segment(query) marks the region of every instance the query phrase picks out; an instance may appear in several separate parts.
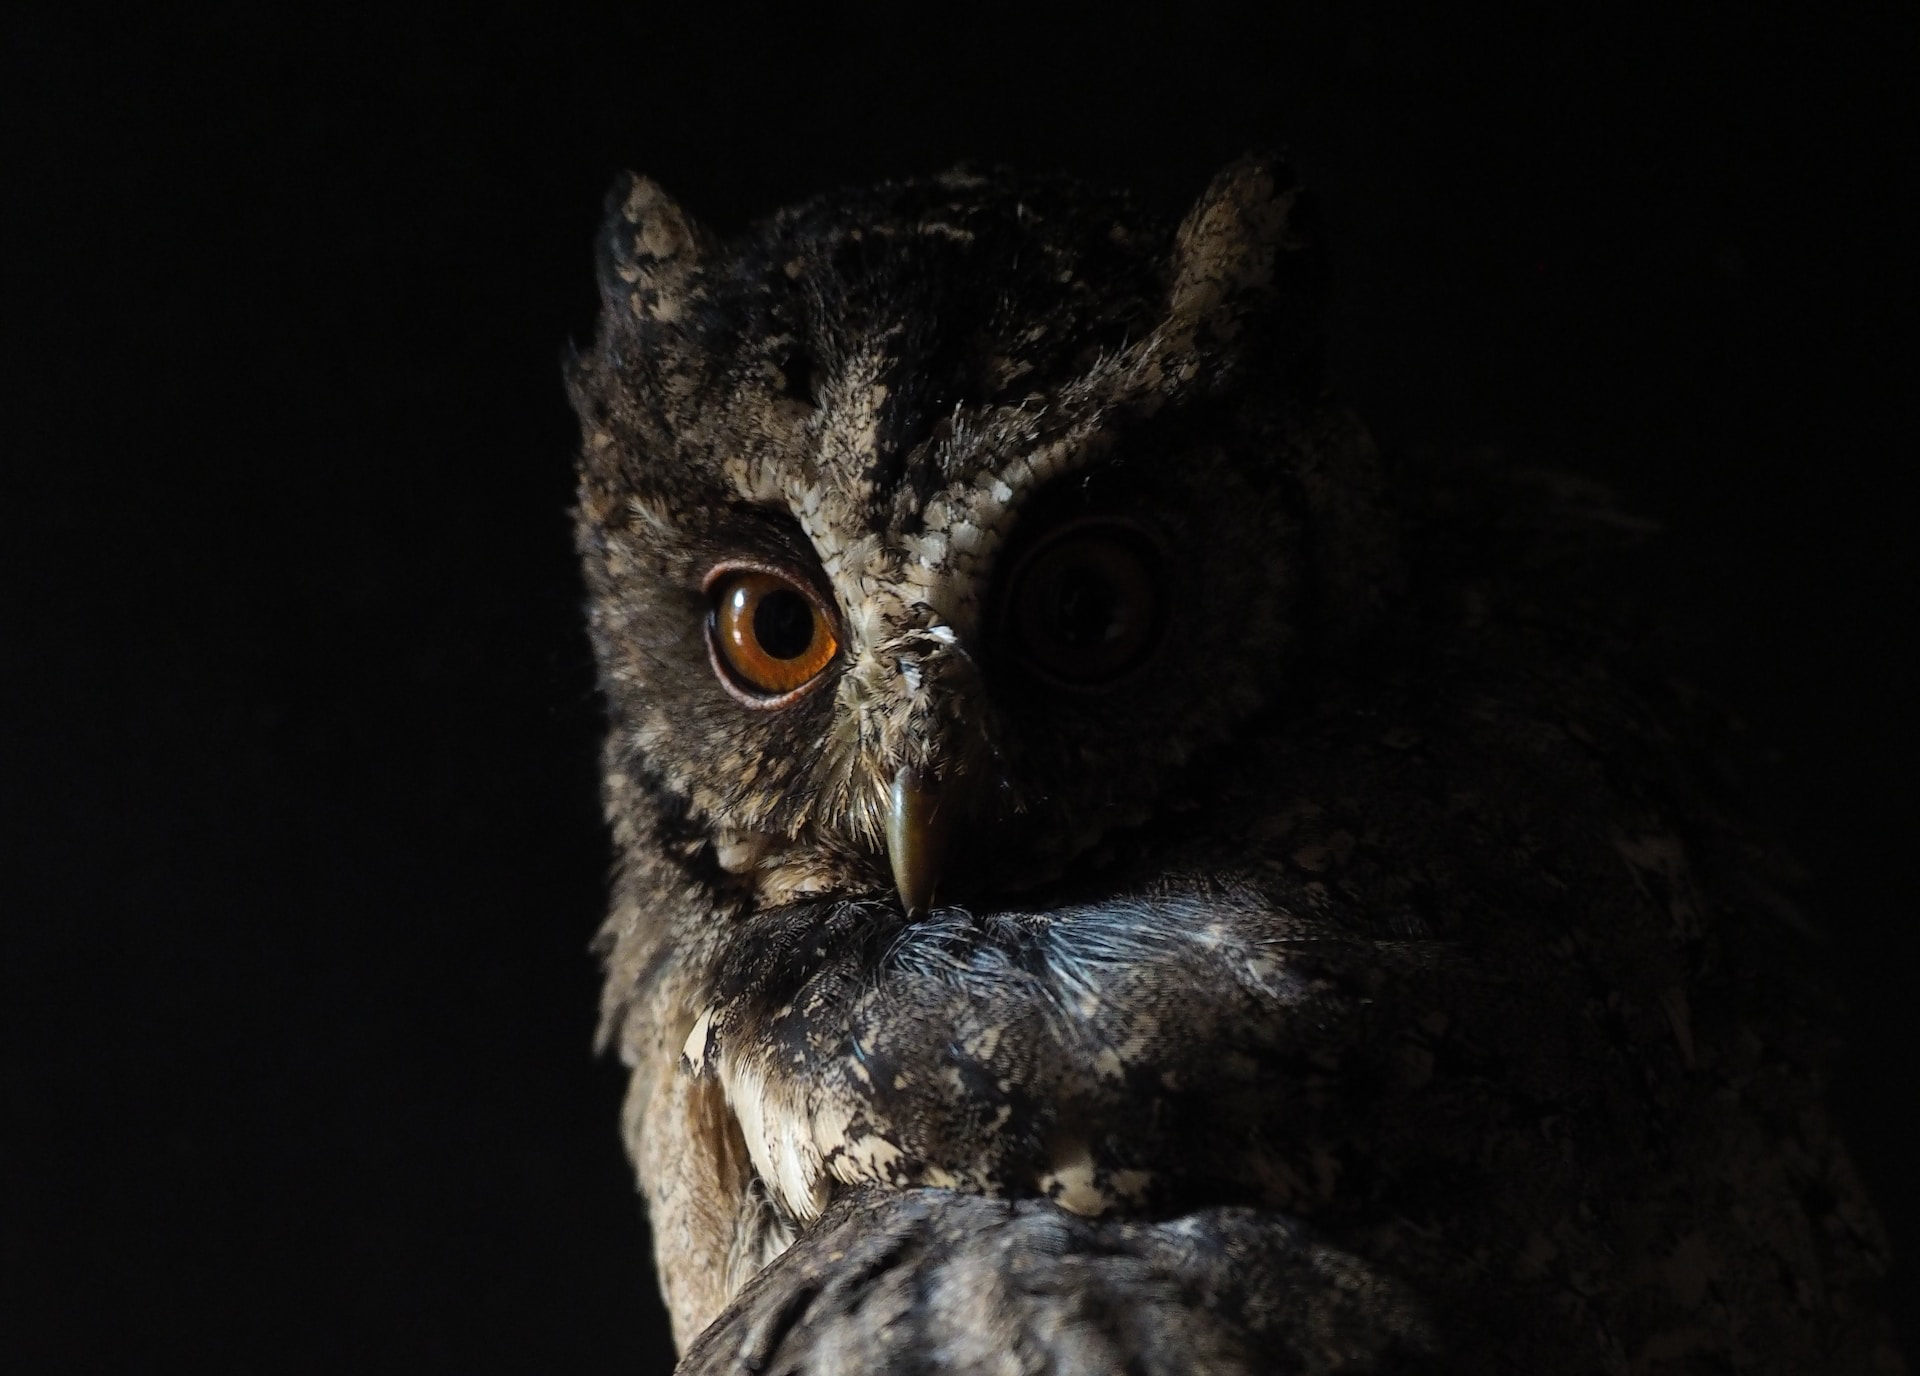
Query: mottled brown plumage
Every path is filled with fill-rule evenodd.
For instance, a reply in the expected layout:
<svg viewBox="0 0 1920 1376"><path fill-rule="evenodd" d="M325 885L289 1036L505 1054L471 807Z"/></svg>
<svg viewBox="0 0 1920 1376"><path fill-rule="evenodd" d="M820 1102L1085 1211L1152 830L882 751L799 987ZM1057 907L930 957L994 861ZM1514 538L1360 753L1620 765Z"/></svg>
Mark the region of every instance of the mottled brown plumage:
<svg viewBox="0 0 1920 1376"><path fill-rule="evenodd" d="M663 1283L689 1370L1447 1370L1859 1372L1901 1370L1869 1295L1884 1245L1818 1098L1824 1024L1784 904L1697 779L1698 728L1595 600L1619 525L1576 487L1474 468L1383 476L1361 428L1322 392L1313 367L1316 275L1296 189L1281 167L1251 158L1223 172L1179 225L1072 182L962 173L820 198L722 245L644 179L617 187L602 248L603 325L572 377L584 434L578 526L610 719L605 792L621 864L608 928L604 1035L633 1069L626 1129L657 1235ZM811 606L826 667L796 691L764 692L710 628L741 571L791 595L764 633L804 638Z"/></svg>

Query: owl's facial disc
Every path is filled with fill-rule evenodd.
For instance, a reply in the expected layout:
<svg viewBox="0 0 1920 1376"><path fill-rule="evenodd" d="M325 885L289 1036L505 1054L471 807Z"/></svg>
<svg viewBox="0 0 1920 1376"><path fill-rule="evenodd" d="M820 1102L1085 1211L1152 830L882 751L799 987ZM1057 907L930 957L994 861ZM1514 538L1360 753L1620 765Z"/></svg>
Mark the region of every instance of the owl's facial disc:
<svg viewBox="0 0 1920 1376"><path fill-rule="evenodd" d="M941 590L894 597L872 590L859 575L844 580L744 553L719 559L704 576L706 654L714 676L736 702L756 716L796 708L839 680L854 729L840 767L848 787L825 799L814 823L875 863L874 879L889 875L904 913L918 917L930 909L951 853L963 851L971 889L1004 862L992 819L972 816L1000 748L993 740L994 684L981 678L955 630L929 604ZM1009 662L1000 690L1066 698L1115 690L1152 664L1169 628L1168 555L1160 536L1132 516L1066 512L1042 500L1035 532L1016 538L1005 552L1005 570L976 630L983 649ZM760 845L728 849L762 872L787 847L770 835ZM1004 797L991 813L1008 811Z"/></svg>

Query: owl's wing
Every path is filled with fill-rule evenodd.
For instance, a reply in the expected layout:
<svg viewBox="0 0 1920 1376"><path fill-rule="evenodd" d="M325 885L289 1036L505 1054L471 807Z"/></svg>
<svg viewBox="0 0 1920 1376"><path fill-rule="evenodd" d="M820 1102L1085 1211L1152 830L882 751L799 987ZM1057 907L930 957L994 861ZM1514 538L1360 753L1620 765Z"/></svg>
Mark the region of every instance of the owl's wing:
<svg viewBox="0 0 1920 1376"><path fill-rule="evenodd" d="M1211 1208L1161 1222L1087 1219L1042 1200L1003 1201L937 1189L856 1192L842 1198L780 1258L758 1275L688 1351L678 1371L684 1376L742 1372L826 1376L856 1373L1108 1373L1399 1372L1421 1367L1427 1331L1415 1304L1356 1257L1315 1243L1302 1228L1274 1213L1242 1208Z"/></svg>

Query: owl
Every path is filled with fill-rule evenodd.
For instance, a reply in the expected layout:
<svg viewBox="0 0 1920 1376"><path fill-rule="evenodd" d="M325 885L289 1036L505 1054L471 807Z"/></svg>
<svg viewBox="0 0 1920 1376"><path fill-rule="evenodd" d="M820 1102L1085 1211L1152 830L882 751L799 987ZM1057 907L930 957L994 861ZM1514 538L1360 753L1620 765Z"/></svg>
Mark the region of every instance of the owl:
<svg viewBox="0 0 1920 1376"><path fill-rule="evenodd" d="M1901 1371L1873 1293L1885 1242L1819 1097L1826 1019L1791 908L1701 766L1704 713L1639 663L1640 632L1602 597L1626 524L1584 484L1481 462L1386 466L1318 369L1319 256L1304 195L1281 161L1250 156L1224 169L1180 219L1074 180L965 169L815 198L722 241L645 178L616 185L599 245L600 325L568 373L582 432L576 529L607 716L603 797L616 848L601 1036L632 1072L624 1117L684 1371Z"/></svg>

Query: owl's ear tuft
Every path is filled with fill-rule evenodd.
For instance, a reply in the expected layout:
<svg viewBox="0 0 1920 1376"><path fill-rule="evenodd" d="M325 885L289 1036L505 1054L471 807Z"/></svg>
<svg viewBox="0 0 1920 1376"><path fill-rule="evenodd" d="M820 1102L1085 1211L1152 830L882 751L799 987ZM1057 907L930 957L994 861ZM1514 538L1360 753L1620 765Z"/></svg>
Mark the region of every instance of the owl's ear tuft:
<svg viewBox="0 0 1920 1376"><path fill-rule="evenodd" d="M1317 306L1318 274L1307 224L1306 196L1288 164L1272 154L1248 154L1221 169L1190 210L1177 231L1171 264L1170 317L1193 328L1209 328L1216 336L1231 337L1248 315L1294 306L1311 315Z"/></svg>
<svg viewBox="0 0 1920 1376"><path fill-rule="evenodd" d="M609 311L625 312L638 319L670 323L678 319L696 288L701 267L713 250L713 238L654 181L631 173L618 176L608 195L599 246L598 267L601 292Z"/></svg>

